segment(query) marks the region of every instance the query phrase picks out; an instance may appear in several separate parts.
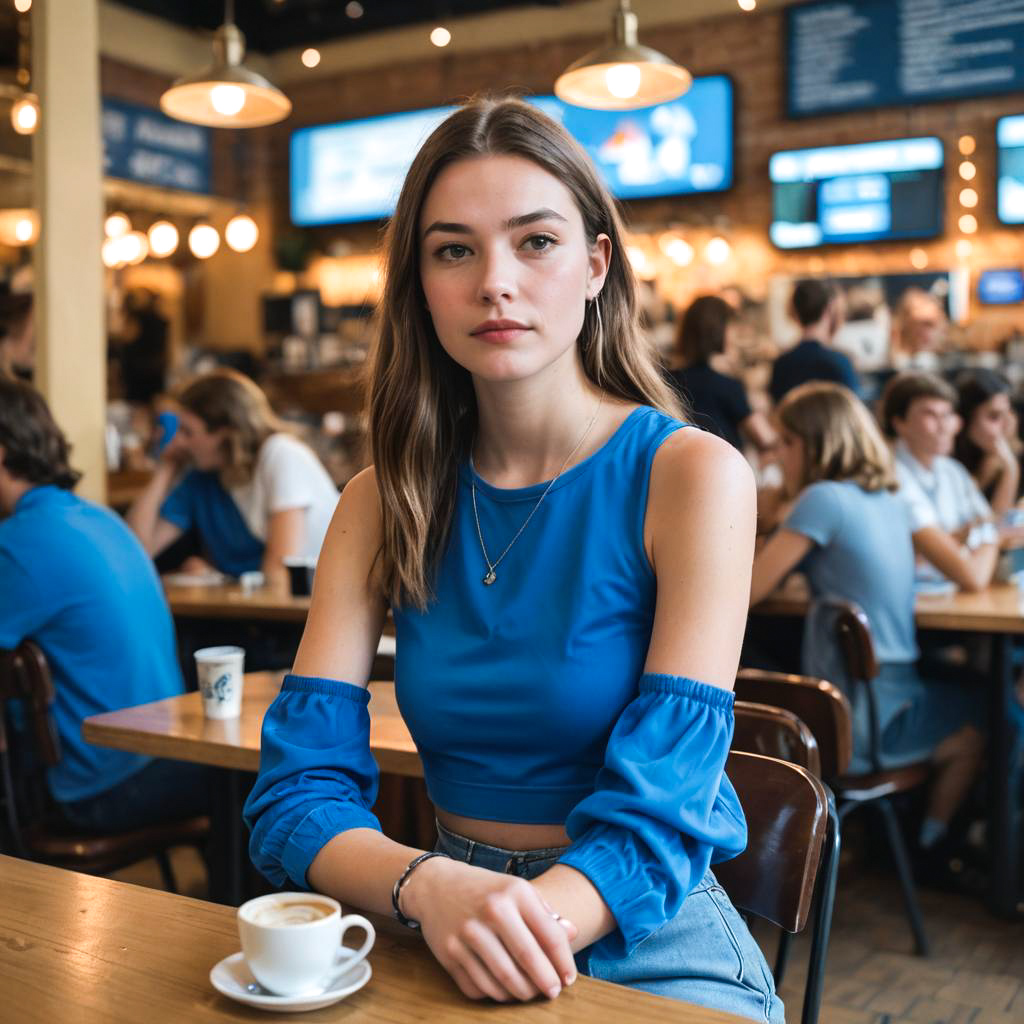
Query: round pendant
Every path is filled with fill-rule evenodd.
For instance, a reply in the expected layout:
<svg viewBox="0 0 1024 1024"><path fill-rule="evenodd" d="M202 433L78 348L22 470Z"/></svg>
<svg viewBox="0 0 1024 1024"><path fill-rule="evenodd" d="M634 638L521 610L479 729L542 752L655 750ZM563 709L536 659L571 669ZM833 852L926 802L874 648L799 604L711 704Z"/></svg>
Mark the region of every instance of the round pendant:
<svg viewBox="0 0 1024 1024"><path fill-rule="evenodd" d="M493 568L490 568L483 578L482 582L486 585L490 585L494 583L496 579L496 574Z"/></svg>

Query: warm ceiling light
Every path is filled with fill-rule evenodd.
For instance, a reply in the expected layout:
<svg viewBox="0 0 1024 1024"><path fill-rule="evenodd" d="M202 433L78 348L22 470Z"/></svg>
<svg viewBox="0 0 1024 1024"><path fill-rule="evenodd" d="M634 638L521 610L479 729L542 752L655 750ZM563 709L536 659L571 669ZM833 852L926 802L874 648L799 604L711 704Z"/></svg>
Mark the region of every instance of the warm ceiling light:
<svg viewBox="0 0 1024 1024"><path fill-rule="evenodd" d="M965 156L969 156L974 153L976 146L976 141L974 137L970 135L963 135L958 141L959 152Z"/></svg>
<svg viewBox="0 0 1024 1024"><path fill-rule="evenodd" d="M127 215L120 212L115 212L107 217L104 223L104 232L106 237L112 239L119 238L131 230L132 225Z"/></svg>
<svg viewBox="0 0 1024 1024"><path fill-rule="evenodd" d="M225 0L225 21L213 36L214 63L201 72L178 79L160 98L160 106L164 113L179 120L212 127L238 128L257 127L275 123L287 117L291 110L291 101L268 80L244 66L245 39L233 21L233 0Z"/></svg>
<svg viewBox="0 0 1024 1024"><path fill-rule="evenodd" d="M753 11L756 7L756 0L737 0L739 8L746 12Z"/></svg>
<svg viewBox="0 0 1024 1024"><path fill-rule="evenodd" d="M32 4L32 0L14 0L14 8L19 13L26 13L30 11Z"/></svg>
<svg viewBox="0 0 1024 1024"><path fill-rule="evenodd" d="M232 218L225 227L225 240L228 246L236 252L243 253L250 251L255 245L259 237L259 230L254 220L248 214L241 214Z"/></svg>
<svg viewBox="0 0 1024 1024"><path fill-rule="evenodd" d="M966 234L972 234L976 232L978 227L978 223L976 217L971 214L965 214L959 217L958 223L960 231Z"/></svg>
<svg viewBox="0 0 1024 1024"><path fill-rule="evenodd" d="M965 261L971 255L973 247L971 241L967 239L959 239L955 245L955 253L958 260Z"/></svg>
<svg viewBox="0 0 1024 1024"><path fill-rule="evenodd" d="M194 256L200 259L210 258L218 249L220 244L220 237L215 228L208 224L201 223L194 226L189 233L188 240L189 247Z"/></svg>
<svg viewBox="0 0 1024 1024"><path fill-rule="evenodd" d="M23 244L29 243L33 238L35 227L32 220L28 217L22 217L15 222L14 229L14 235L17 241Z"/></svg>
<svg viewBox="0 0 1024 1024"><path fill-rule="evenodd" d="M438 47L443 47L448 45L451 40L451 32L444 27L438 26L431 31L430 36L430 40L432 44Z"/></svg>
<svg viewBox="0 0 1024 1024"><path fill-rule="evenodd" d="M977 191L972 188L963 188L959 195L959 200L962 206L969 208L973 208L977 206L979 199Z"/></svg>
<svg viewBox="0 0 1024 1024"><path fill-rule="evenodd" d="M0 210L0 243L13 247L26 245L35 241L38 236L39 220L37 212L28 208Z"/></svg>
<svg viewBox="0 0 1024 1024"><path fill-rule="evenodd" d="M357 0L350 0L350 2L346 4L345 11L346 15L350 18L355 19L362 17L364 9L361 3L357 2Z"/></svg>
<svg viewBox="0 0 1024 1024"><path fill-rule="evenodd" d="M694 251L692 246L682 238L676 235L670 235L659 238L659 246L667 258L674 264L681 267L688 266L694 258Z"/></svg>
<svg viewBox="0 0 1024 1024"><path fill-rule="evenodd" d="M965 180L973 180L976 174L976 166L971 161L963 161L959 166L958 170L961 178Z"/></svg>
<svg viewBox="0 0 1024 1024"><path fill-rule="evenodd" d="M148 242L144 233L140 231L130 231L115 240L117 260L121 264L137 264L142 262L148 253Z"/></svg>
<svg viewBox="0 0 1024 1024"><path fill-rule="evenodd" d="M40 114L38 97L32 93L26 93L14 102L11 109L11 123L13 128L18 134L25 135L33 134L38 126Z"/></svg>
<svg viewBox="0 0 1024 1024"><path fill-rule="evenodd" d="M637 42L637 18L630 8L629 0L620 0L613 19L614 40L582 57L563 72L555 82L554 89L559 98L570 104L593 109L620 110L641 108L674 99L686 92L692 83L691 74L664 55Z"/></svg>
<svg viewBox="0 0 1024 1024"><path fill-rule="evenodd" d="M320 63L321 55L319 51L315 48L310 47L303 51L300 58L303 65L308 68L314 68Z"/></svg>
<svg viewBox="0 0 1024 1024"><path fill-rule="evenodd" d="M626 255L634 271L639 273L645 269L647 264L647 257L645 251L638 246L626 246Z"/></svg>
<svg viewBox="0 0 1024 1024"><path fill-rule="evenodd" d="M915 269L922 270L926 268L928 264L928 256L924 249L916 247L910 250L909 257L910 263Z"/></svg>
<svg viewBox="0 0 1024 1024"><path fill-rule="evenodd" d="M731 247L728 241L719 235L710 239L705 247L704 254L706 261L713 265L720 265L726 262L729 258L731 254Z"/></svg>
<svg viewBox="0 0 1024 1024"><path fill-rule="evenodd" d="M151 225L148 231L148 237L150 252L155 256L159 258L167 257L176 251L179 241L179 232L174 224L165 220L160 220Z"/></svg>
<svg viewBox="0 0 1024 1024"><path fill-rule="evenodd" d="M119 248L119 239L113 238L107 238L102 245L101 250L101 258L104 265L108 268L113 269L122 265Z"/></svg>

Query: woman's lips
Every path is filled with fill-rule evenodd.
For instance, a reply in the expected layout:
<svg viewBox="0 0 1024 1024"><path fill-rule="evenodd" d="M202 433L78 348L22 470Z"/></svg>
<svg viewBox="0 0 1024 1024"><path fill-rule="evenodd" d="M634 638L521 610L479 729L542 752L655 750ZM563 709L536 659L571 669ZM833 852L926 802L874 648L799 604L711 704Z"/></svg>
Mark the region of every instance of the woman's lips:
<svg viewBox="0 0 1024 1024"><path fill-rule="evenodd" d="M472 332L472 336L480 340L498 344L511 342L516 340L528 331L530 328L522 327L502 327L476 331Z"/></svg>

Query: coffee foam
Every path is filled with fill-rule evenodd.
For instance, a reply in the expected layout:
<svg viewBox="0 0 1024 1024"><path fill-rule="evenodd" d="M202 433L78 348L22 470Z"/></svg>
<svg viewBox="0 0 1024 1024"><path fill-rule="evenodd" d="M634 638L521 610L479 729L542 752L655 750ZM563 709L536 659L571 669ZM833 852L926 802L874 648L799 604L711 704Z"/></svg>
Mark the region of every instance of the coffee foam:
<svg viewBox="0 0 1024 1024"><path fill-rule="evenodd" d="M310 900L310 901L269 902L253 909L248 915L250 921L254 924L265 927L281 927L307 924L330 916L333 912L333 907L323 902Z"/></svg>

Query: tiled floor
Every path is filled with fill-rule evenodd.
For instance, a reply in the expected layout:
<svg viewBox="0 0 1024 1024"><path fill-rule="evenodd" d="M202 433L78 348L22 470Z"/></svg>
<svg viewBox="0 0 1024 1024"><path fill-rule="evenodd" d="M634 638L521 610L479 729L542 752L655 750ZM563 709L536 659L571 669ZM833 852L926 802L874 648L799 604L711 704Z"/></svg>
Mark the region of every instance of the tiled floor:
<svg viewBox="0 0 1024 1024"><path fill-rule="evenodd" d="M852 855L843 861L829 956L820 1024L1024 1024L1024 924L996 921L977 900L924 890L919 894L933 951L928 960L911 955L912 943L895 879L864 870ZM789 1024L799 1024L808 945L803 935L795 940L783 992ZM202 898L205 892L201 863L193 850L178 850L173 857L180 887L186 895ZM159 888L161 882L154 862L147 862L117 874L120 879ZM773 962L775 937L767 927L755 931Z"/></svg>

